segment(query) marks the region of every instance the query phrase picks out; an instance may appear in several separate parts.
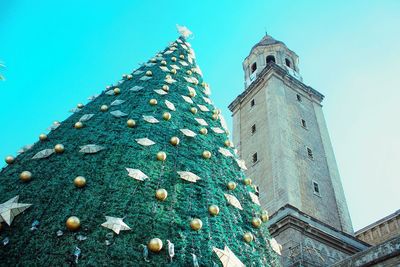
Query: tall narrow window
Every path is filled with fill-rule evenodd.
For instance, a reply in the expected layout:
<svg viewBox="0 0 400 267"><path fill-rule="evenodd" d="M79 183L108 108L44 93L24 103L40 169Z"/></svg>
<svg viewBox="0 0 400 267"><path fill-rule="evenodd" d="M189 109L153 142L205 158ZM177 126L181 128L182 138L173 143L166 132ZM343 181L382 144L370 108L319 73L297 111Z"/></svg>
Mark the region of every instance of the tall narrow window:
<svg viewBox="0 0 400 267"><path fill-rule="evenodd" d="M307 153L309 158L312 159L313 159L313 153L311 149L307 147Z"/></svg>
<svg viewBox="0 0 400 267"><path fill-rule="evenodd" d="M317 182L313 181L313 190L314 194L315 194L320 196L320 192L319 185Z"/></svg>
<svg viewBox="0 0 400 267"><path fill-rule="evenodd" d="M251 130L251 131L253 135L256 131L256 125L254 125L256 124L252 125Z"/></svg>
<svg viewBox="0 0 400 267"><path fill-rule="evenodd" d="M302 100L302 99L300 95L298 94L296 94L297 99L300 103Z"/></svg>
<svg viewBox="0 0 400 267"><path fill-rule="evenodd" d="M255 163L258 161L258 157L257 153L254 153L252 157L252 162Z"/></svg>
<svg viewBox="0 0 400 267"><path fill-rule="evenodd" d="M271 55L270 55L266 57L266 63L268 64L273 62L273 63L277 62L275 61L275 57Z"/></svg>
<svg viewBox="0 0 400 267"><path fill-rule="evenodd" d="M291 63L289 59L287 57L285 60L286 66L290 68L291 67Z"/></svg>
<svg viewBox="0 0 400 267"><path fill-rule="evenodd" d="M303 119L301 119L301 123L304 128L307 128L307 125L305 120Z"/></svg>
<svg viewBox="0 0 400 267"><path fill-rule="evenodd" d="M250 103L250 104L252 108L255 104L255 100L253 98Z"/></svg>
<svg viewBox="0 0 400 267"><path fill-rule="evenodd" d="M254 73L256 71L257 67L257 65L255 61L251 66L251 73Z"/></svg>

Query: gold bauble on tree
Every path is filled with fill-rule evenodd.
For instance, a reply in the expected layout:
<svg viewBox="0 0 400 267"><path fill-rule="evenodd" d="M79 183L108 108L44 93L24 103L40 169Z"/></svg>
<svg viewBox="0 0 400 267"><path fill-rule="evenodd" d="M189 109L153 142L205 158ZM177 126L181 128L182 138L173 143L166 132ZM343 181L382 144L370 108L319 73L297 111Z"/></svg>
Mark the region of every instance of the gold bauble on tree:
<svg viewBox="0 0 400 267"><path fill-rule="evenodd" d="M121 94L120 93L120 89L118 88L114 88L113 91L115 95Z"/></svg>
<svg viewBox="0 0 400 267"><path fill-rule="evenodd" d="M80 109L84 107L85 106L81 103L79 103L78 105L77 103L77 108L81 108Z"/></svg>
<svg viewBox="0 0 400 267"><path fill-rule="evenodd" d="M156 58L152 58L150 61L153 63L157 62Z"/></svg>
<svg viewBox="0 0 400 267"><path fill-rule="evenodd" d="M252 180L249 178L245 178L243 181L244 184L247 185L251 185L252 184Z"/></svg>
<svg viewBox="0 0 400 267"><path fill-rule="evenodd" d="M170 139L170 144L174 146L177 146L179 144L180 140L178 137L175 136Z"/></svg>
<svg viewBox="0 0 400 267"><path fill-rule="evenodd" d="M63 145L62 144L59 144L55 145L54 149L56 153L63 153L65 149Z"/></svg>
<svg viewBox="0 0 400 267"><path fill-rule="evenodd" d="M20 180L24 182L27 182L31 180L32 178L32 173L28 171L24 171L20 173Z"/></svg>
<svg viewBox="0 0 400 267"><path fill-rule="evenodd" d="M169 86L167 85L163 85L162 87L162 91L163 90L166 92L170 91L169 90Z"/></svg>
<svg viewBox="0 0 400 267"><path fill-rule="evenodd" d="M230 140L226 140L224 143L225 146L227 147L231 147L231 143Z"/></svg>
<svg viewBox="0 0 400 267"><path fill-rule="evenodd" d="M126 78L129 80L130 80L134 77L130 74L129 75L128 74Z"/></svg>
<svg viewBox="0 0 400 267"><path fill-rule="evenodd" d="M158 103L156 99L150 99L149 102L149 104L155 106L153 105L157 105L157 103Z"/></svg>
<svg viewBox="0 0 400 267"><path fill-rule="evenodd" d="M248 243L252 242L254 238L252 233L248 232L247 232L245 233L244 233L243 237L244 241Z"/></svg>
<svg viewBox="0 0 400 267"><path fill-rule="evenodd" d="M146 72L146 76L152 76L152 72L149 70L147 71Z"/></svg>
<svg viewBox="0 0 400 267"><path fill-rule="evenodd" d="M40 141L44 141L47 140L47 135L43 133L39 135L39 139Z"/></svg>
<svg viewBox="0 0 400 267"><path fill-rule="evenodd" d="M212 117L213 120L218 120L219 116L218 114L213 114Z"/></svg>
<svg viewBox="0 0 400 267"><path fill-rule="evenodd" d="M208 159L211 158L211 152L206 150L202 152L202 156L204 159Z"/></svg>
<svg viewBox="0 0 400 267"><path fill-rule="evenodd" d="M210 205L208 209L209 213L214 216L218 215L219 213L219 207L216 205Z"/></svg>
<svg viewBox="0 0 400 267"><path fill-rule="evenodd" d="M177 60L176 57L172 57L171 60L174 62Z"/></svg>
<svg viewBox="0 0 400 267"><path fill-rule="evenodd" d="M184 59L185 58L183 54L182 53L179 57L181 58L179 59Z"/></svg>
<svg viewBox="0 0 400 267"><path fill-rule="evenodd" d="M220 110L218 109L214 109L213 112L213 114L215 114L219 115L220 114Z"/></svg>
<svg viewBox="0 0 400 267"><path fill-rule="evenodd" d="M12 156L8 156L5 158L5 162L8 164L13 164L15 162L15 158Z"/></svg>
<svg viewBox="0 0 400 267"><path fill-rule="evenodd" d="M167 74L165 78L168 79L172 79L172 76L168 74Z"/></svg>
<svg viewBox="0 0 400 267"><path fill-rule="evenodd" d="M261 214L261 219L263 222L267 222L269 220L269 216L267 211L265 210L263 210Z"/></svg>
<svg viewBox="0 0 400 267"><path fill-rule="evenodd" d="M192 90L189 92L189 97L193 98L194 97L196 96L196 92Z"/></svg>
<svg viewBox="0 0 400 267"><path fill-rule="evenodd" d="M74 128L79 129L83 128L83 123L80 121L79 121L75 123Z"/></svg>
<svg viewBox="0 0 400 267"><path fill-rule="evenodd" d="M192 75L192 71L191 70L187 70L186 72L188 75Z"/></svg>
<svg viewBox="0 0 400 267"><path fill-rule="evenodd" d="M198 108L192 107L191 106L190 111L192 114L196 114L198 110L196 109Z"/></svg>
<svg viewBox="0 0 400 267"><path fill-rule="evenodd" d="M254 217L251 222L253 226L253 227L258 228L261 226L262 222L260 218L256 217Z"/></svg>
<svg viewBox="0 0 400 267"><path fill-rule="evenodd" d="M77 231L80 227L81 225L80 220L79 218L75 216L72 216L67 219L66 224L67 229L69 229L71 231Z"/></svg>
<svg viewBox="0 0 400 267"><path fill-rule="evenodd" d="M206 135L208 132L209 131L205 128L201 128L200 131L200 132L202 135Z"/></svg>
<svg viewBox="0 0 400 267"><path fill-rule="evenodd" d="M155 196L157 200L162 201L163 201L167 198L168 194L167 190L163 189L158 189L156 192Z"/></svg>
<svg viewBox="0 0 400 267"><path fill-rule="evenodd" d="M196 218L192 220L191 219L190 226L191 228L196 231L200 230L202 227L202 221L200 219Z"/></svg>
<svg viewBox="0 0 400 267"><path fill-rule="evenodd" d="M169 121L171 118L172 117L170 113L168 112L163 113L163 116L162 116L164 120Z"/></svg>
<svg viewBox="0 0 400 267"><path fill-rule="evenodd" d="M227 188L230 190L234 190L236 188L237 184L235 182L231 181L229 183L228 181Z"/></svg>
<svg viewBox="0 0 400 267"><path fill-rule="evenodd" d="M150 240L147 246L150 251L153 252L157 252L161 251L162 247L163 247L163 243L161 239L157 238L154 238Z"/></svg>
<svg viewBox="0 0 400 267"><path fill-rule="evenodd" d="M108 110L108 106L106 105L102 105L100 109L102 112L106 112Z"/></svg>
<svg viewBox="0 0 400 267"><path fill-rule="evenodd" d="M81 188L85 187L86 183L86 181L85 177L81 176L77 176L74 180L74 185L79 188Z"/></svg>
<svg viewBox="0 0 400 267"><path fill-rule="evenodd" d="M156 156L157 160L161 161L165 161L167 156L165 152L161 151L159 152L158 152Z"/></svg>
<svg viewBox="0 0 400 267"><path fill-rule="evenodd" d="M171 69L170 73L175 74L177 73L177 70L173 68L174 69Z"/></svg>
<svg viewBox="0 0 400 267"><path fill-rule="evenodd" d="M136 126L136 121L132 119L128 119L127 122L127 126L130 128L132 128Z"/></svg>
<svg viewBox="0 0 400 267"><path fill-rule="evenodd" d="M161 65L165 66L166 64L167 66L167 62L164 60L162 60L161 63Z"/></svg>

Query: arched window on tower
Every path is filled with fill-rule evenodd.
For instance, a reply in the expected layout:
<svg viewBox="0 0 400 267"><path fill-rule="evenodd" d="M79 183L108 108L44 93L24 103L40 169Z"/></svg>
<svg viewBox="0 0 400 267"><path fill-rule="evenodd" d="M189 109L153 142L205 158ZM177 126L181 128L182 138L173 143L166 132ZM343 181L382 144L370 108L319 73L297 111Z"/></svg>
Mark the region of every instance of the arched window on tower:
<svg viewBox="0 0 400 267"><path fill-rule="evenodd" d="M275 57L271 55L270 55L266 57L266 63L268 64L273 62L273 63L277 62L275 61Z"/></svg>
<svg viewBox="0 0 400 267"><path fill-rule="evenodd" d="M287 67L291 68L291 63L289 59L287 58L286 57L285 62Z"/></svg>
<svg viewBox="0 0 400 267"><path fill-rule="evenodd" d="M255 61L251 66L251 73L254 73L256 71L257 67L257 65Z"/></svg>

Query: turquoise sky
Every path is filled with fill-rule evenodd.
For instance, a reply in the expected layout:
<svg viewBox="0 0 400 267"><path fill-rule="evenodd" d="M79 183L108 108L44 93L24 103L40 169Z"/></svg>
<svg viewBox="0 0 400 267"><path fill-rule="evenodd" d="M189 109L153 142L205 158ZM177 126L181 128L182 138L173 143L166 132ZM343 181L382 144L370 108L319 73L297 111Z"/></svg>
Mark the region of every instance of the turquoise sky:
<svg viewBox="0 0 400 267"><path fill-rule="evenodd" d="M89 96L100 92L105 86L118 80L123 73L128 73L176 38L175 23L187 25L195 34L191 42L196 52L198 61L213 91L212 98L230 120L230 114L226 107L243 89L243 76L241 63L253 45L263 37L265 30L277 39L284 42L300 56L300 70L305 82L325 95L324 110L341 174L354 227L358 229L400 208L400 104L400 1L215 1L72 1L54 1L2 0L0 4L0 58L8 67L2 71L7 80L0 83L0 156L14 154L21 146L35 142L38 136L55 120L63 120L69 115L68 110L80 102L86 102Z"/></svg>

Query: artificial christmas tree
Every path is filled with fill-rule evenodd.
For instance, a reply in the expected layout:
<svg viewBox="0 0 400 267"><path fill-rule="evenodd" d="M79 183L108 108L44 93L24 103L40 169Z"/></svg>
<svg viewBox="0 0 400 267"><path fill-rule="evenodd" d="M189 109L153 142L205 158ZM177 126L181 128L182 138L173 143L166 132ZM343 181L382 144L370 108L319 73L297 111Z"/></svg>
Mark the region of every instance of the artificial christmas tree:
<svg viewBox="0 0 400 267"><path fill-rule="evenodd" d="M55 122L48 134L41 134L37 143L24 149L18 157L6 157L7 166L0 172L0 265L43 266L81 265L86 266L114 265L151 266L277 266L278 262L268 231L263 223L268 219L267 212L260 210L256 188L241 170L245 168L244 163L237 158L229 140L224 119L209 98L210 91L195 61L195 55L186 39L188 31L181 28L182 35L162 52L106 90L86 105L80 104L73 110L74 114L61 123Z"/></svg>

